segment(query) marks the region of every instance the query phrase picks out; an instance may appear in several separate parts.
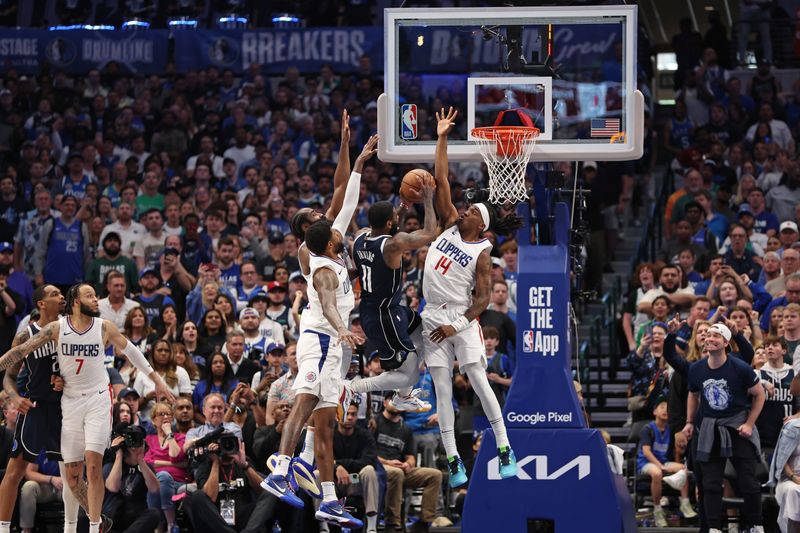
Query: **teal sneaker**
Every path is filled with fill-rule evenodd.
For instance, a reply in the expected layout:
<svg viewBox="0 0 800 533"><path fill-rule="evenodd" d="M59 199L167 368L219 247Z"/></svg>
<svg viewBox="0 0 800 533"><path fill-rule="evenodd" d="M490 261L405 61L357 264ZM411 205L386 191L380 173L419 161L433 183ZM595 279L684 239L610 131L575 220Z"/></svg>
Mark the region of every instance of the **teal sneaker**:
<svg viewBox="0 0 800 533"><path fill-rule="evenodd" d="M449 478L449 485L452 489L466 484L468 480L465 467L463 462L459 456L457 456L448 458L448 463L450 475Z"/></svg>
<svg viewBox="0 0 800 533"><path fill-rule="evenodd" d="M499 463L499 471L500 477L504 479L516 476L517 472L517 462L513 451L510 447L506 446L498 449Z"/></svg>

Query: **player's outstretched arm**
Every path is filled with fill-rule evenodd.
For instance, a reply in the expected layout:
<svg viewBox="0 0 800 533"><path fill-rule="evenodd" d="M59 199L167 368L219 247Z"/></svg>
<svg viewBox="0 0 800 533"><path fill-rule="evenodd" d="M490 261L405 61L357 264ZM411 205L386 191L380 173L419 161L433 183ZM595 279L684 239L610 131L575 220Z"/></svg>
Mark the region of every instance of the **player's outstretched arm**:
<svg viewBox="0 0 800 533"><path fill-rule="evenodd" d="M357 343L363 342L363 338L349 331L346 327L337 307L336 300L336 289L339 285L339 281L335 273L330 268L320 268L315 272L312 280L314 287L318 294L323 315L333 328L338 332L340 341L355 349Z"/></svg>
<svg viewBox="0 0 800 533"><path fill-rule="evenodd" d="M449 183L449 169L447 153L447 138L449 133L455 125L454 121L458 114L457 110L450 107L446 115L444 109L436 113L437 127L437 133L438 137L435 152L436 208L441 217L441 225L443 229L452 225L458 217L458 213L451 199L451 191Z"/></svg>
<svg viewBox="0 0 800 533"><path fill-rule="evenodd" d="M365 162L369 160L377 151L378 135L373 135L369 139L358 156L354 167L347 184L345 192L343 204L332 225L334 229L338 230L343 237L345 235L358 205L358 200L360 192L361 174Z"/></svg>
<svg viewBox="0 0 800 533"><path fill-rule="evenodd" d="M103 336L104 344L112 344L120 354L122 352L132 365L139 371L150 378L155 383L155 391L157 400L165 399L172 403L176 399L162 378L152 367L139 349L134 345L123 335L119 331L117 327L113 322L103 319Z"/></svg>
<svg viewBox="0 0 800 533"><path fill-rule="evenodd" d="M60 330L58 321L47 324L39 333L20 344L13 347L0 358L0 371L5 371L12 367L23 359L27 355L48 342L57 339Z"/></svg>
<svg viewBox="0 0 800 533"><path fill-rule="evenodd" d="M341 210L344 199L347 180L350 174L350 159L349 146L350 140L349 117L346 109L342 112L341 125L341 137L340 148L336 167L334 175L334 190L329 209L324 217L332 222Z"/></svg>
<svg viewBox="0 0 800 533"><path fill-rule="evenodd" d="M23 361L21 360L10 367L5 373L3 380L3 389L21 413L26 414L32 405L31 401L27 398L19 396L17 384L17 377ZM30 338L30 333L25 329L16 335L12 342L12 347L22 344Z"/></svg>
<svg viewBox="0 0 800 533"><path fill-rule="evenodd" d="M437 236L439 232L434 204L434 184L431 180L431 178L426 176L423 180L421 191L423 199L425 215L423 228L410 233L402 232L397 233L387 241L384 247L384 259L389 267L395 267L399 261L400 257L405 250L415 250L423 246L430 244Z"/></svg>
<svg viewBox="0 0 800 533"><path fill-rule="evenodd" d="M430 336L431 340L438 343L447 338L467 329L472 321L478 317L488 306L490 299L491 275L491 267L492 265L488 249L482 252L478 257L476 264L476 285L472 303L463 315L450 324L437 327L431 332Z"/></svg>

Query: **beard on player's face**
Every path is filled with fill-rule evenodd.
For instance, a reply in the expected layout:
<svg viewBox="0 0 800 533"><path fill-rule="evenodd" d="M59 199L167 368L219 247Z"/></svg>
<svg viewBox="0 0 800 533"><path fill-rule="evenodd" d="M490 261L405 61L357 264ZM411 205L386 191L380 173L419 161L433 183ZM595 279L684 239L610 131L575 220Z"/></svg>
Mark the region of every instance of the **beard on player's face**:
<svg viewBox="0 0 800 533"><path fill-rule="evenodd" d="M91 317L97 318L100 317L100 312L98 308L98 310L94 310L82 302L80 304L80 312L85 315Z"/></svg>
<svg viewBox="0 0 800 533"><path fill-rule="evenodd" d="M343 240L339 240L341 241L335 242L333 244L333 250L336 255L340 254L344 252L344 244Z"/></svg>

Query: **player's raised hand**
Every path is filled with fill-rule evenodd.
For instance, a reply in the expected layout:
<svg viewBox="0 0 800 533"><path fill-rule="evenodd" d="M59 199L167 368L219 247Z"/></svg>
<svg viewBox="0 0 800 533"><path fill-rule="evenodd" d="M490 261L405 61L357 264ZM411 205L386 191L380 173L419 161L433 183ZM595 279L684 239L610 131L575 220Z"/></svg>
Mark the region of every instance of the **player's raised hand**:
<svg viewBox="0 0 800 533"><path fill-rule="evenodd" d="M349 115L345 108L342 113L341 122L341 146L348 146L350 141Z"/></svg>
<svg viewBox="0 0 800 533"><path fill-rule="evenodd" d="M364 146L356 161L353 171L361 173L364 163L373 157L377 151L377 144L379 140L379 135L375 134L370 137Z"/></svg>
<svg viewBox="0 0 800 533"><path fill-rule="evenodd" d="M354 333L350 331L345 328L339 328L339 341L346 345L355 350L357 346L364 342L364 337L358 334Z"/></svg>
<svg viewBox="0 0 800 533"><path fill-rule="evenodd" d="M675 334L686 322L686 320L681 320L680 314L676 313L669 321L667 325L668 327L668 333Z"/></svg>
<svg viewBox="0 0 800 533"><path fill-rule="evenodd" d="M455 328L451 325L443 325L438 327L431 332L430 337L432 341L438 343L449 337L450 337L456 334Z"/></svg>
<svg viewBox="0 0 800 533"><path fill-rule="evenodd" d="M454 126L458 113L458 111L451 106L448 110L446 115L443 107L440 112L436 112L437 128L437 136L444 136L448 135Z"/></svg>

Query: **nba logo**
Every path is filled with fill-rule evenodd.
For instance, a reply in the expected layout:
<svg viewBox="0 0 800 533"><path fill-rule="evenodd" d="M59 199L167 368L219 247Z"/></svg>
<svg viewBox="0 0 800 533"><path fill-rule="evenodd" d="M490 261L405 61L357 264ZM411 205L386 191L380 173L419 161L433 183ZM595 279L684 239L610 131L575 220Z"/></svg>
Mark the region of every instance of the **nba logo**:
<svg viewBox="0 0 800 533"><path fill-rule="evenodd" d="M533 330L523 330L523 352L527 353L531 353L534 351L533 344Z"/></svg>
<svg viewBox="0 0 800 533"><path fill-rule="evenodd" d="M401 138L405 140L412 140L417 138L417 108L416 104L403 104L401 107Z"/></svg>

